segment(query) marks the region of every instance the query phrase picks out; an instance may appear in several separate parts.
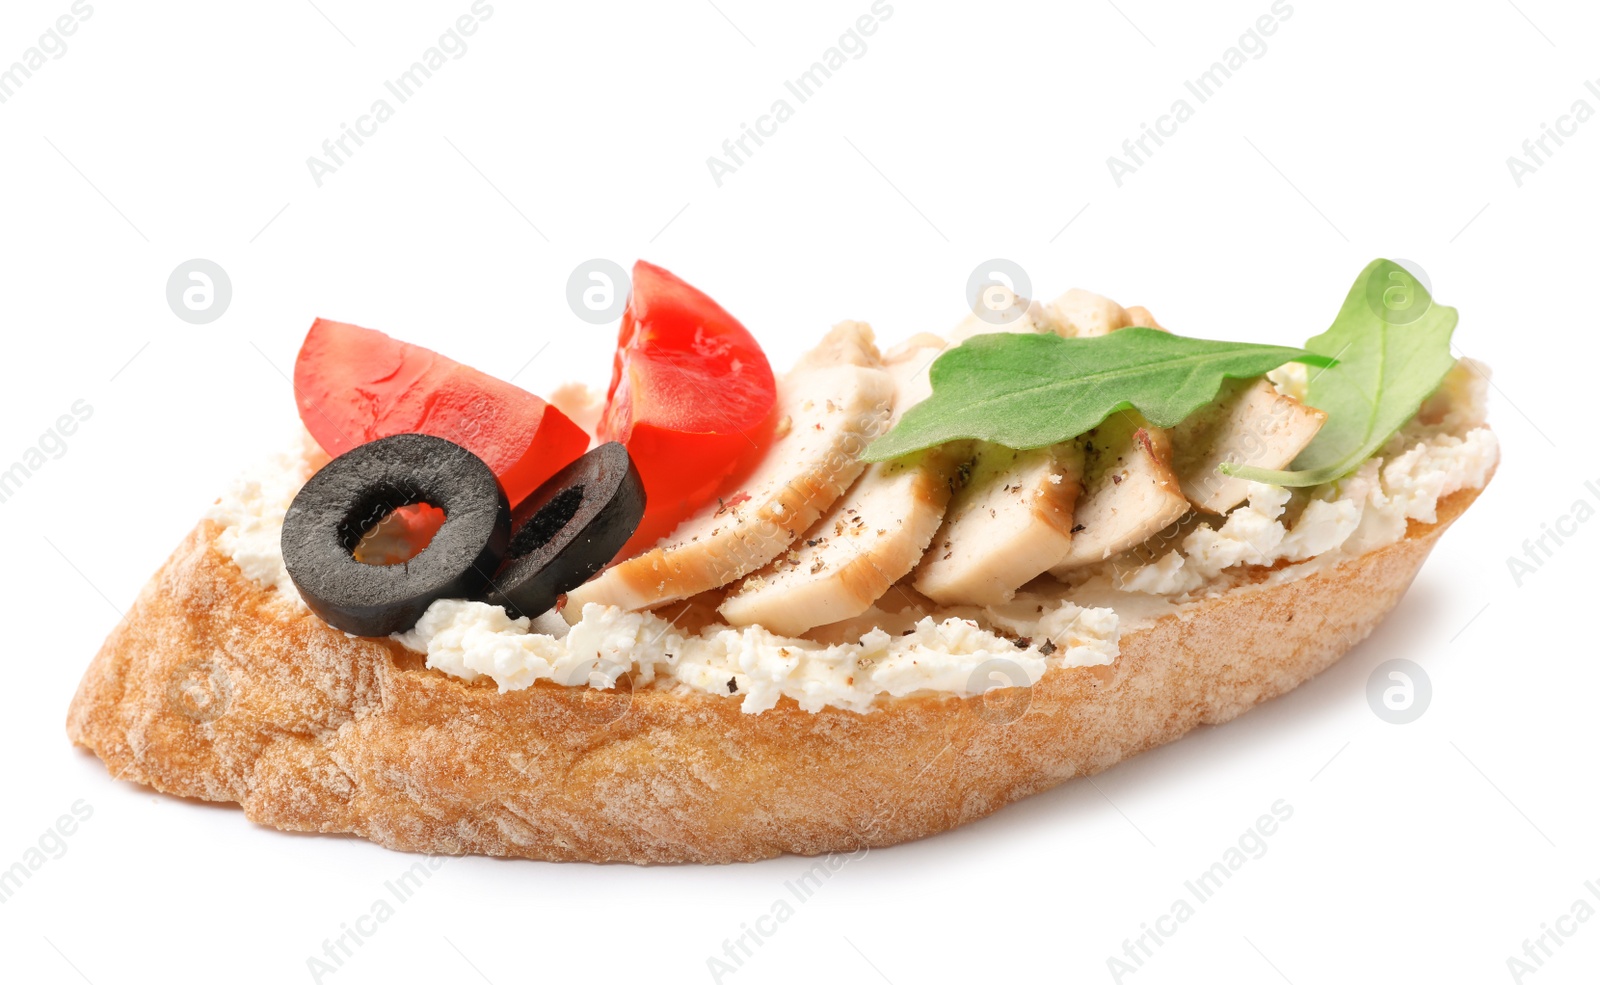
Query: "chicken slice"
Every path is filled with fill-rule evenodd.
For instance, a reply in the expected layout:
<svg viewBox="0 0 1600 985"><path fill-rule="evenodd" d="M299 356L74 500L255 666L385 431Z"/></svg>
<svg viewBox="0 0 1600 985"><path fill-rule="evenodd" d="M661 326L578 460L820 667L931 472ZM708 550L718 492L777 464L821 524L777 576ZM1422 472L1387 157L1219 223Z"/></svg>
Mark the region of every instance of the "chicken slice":
<svg viewBox="0 0 1600 985"><path fill-rule="evenodd" d="M1007 302L997 309L1006 315L1006 320L991 322L979 317L976 313L968 314L941 342L947 347L954 347L973 337L989 334L1061 333L1057 322L1050 310L1039 302L1020 297L1006 288L996 286L996 299Z"/></svg>
<svg viewBox="0 0 1600 985"><path fill-rule="evenodd" d="M1224 461L1274 470L1286 467L1307 446L1326 420L1326 414L1283 395L1265 379L1227 381L1215 400L1169 431L1173 448L1173 467L1184 493L1196 509L1221 514L1246 500L1249 481L1227 477L1216 471ZM1146 308L1135 306L1125 309L1130 324L1166 331Z"/></svg>
<svg viewBox="0 0 1600 985"><path fill-rule="evenodd" d="M1074 509L1081 488L1082 454L1077 444L1070 442L1046 448L1018 451L987 443L974 443L966 481L953 498L945 522L915 573L913 584L917 591L941 604L995 605L1010 601L1016 590L1056 564L1071 546Z"/></svg>
<svg viewBox="0 0 1600 985"><path fill-rule="evenodd" d="M1249 481L1224 475L1216 470L1225 462L1273 470L1285 468L1311 441L1326 421L1326 414L1279 392L1267 379L1228 380L1215 400L1173 428L1170 433L1174 449L1173 467L1185 496L1200 511L1221 514L1244 502L1248 495Z"/></svg>
<svg viewBox="0 0 1600 985"><path fill-rule="evenodd" d="M731 583L772 562L851 486L866 466L857 456L883 430L893 406L894 386L864 322L840 323L779 382L778 436L739 494L704 508L646 554L621 562L571 593L563 610L571 622L580 617L584 605L593 602L635 610L687 598Z"/></svg>
<svg viewBox="0 0 1600 985"><path fill-rule="evenodd" d="M1095 563L1141 543L1183 517L1190 509L1171 467L1171 442L1164 430L1151 426L1134 411L1118 412L1079 440L1085 452L1084 493L1078 500L1073 522L1074 535L1069 549L1050 570L1059 576L1084 565Z"/></svg>
<svg viewBox="0 0 1600 985"><path fill-rule="evenodd" d="M1115 420L1100 427L1118 446L1113 450L1086 437L1052 448L1017 453L983 445L970 482L950 505L950 514L917 573L917 590L937 601L1000 604L1041 572L1072 567L1088 555L1097 559L1107 545L1135 544L1183 514L1189 508L1171 479L1165 433L1130 414L1139 424L1120 434ZM1158 328L1148 309L1124 309L1119 303L1076 287L1044 305L1040 328L1073 339L1092 339L1135 324ZM1007 492L1027 488L1043 508L1025 523L1014 514L1007 529L996 526ZM1123 492L1121 481L1146 477L1159 480L1146 484L1147 498L1131 494L1139 481ZM1038 477L1062 477L1051 489L1038 489ZM1111 466L1126 458L1128 475L1121 475ZM959 517L971 527L950 537ZM1092 516L1096 530L1092 535L1085 515Z"/></svg>
<svg viewBox="0 0 1600 985"><path fill-rule="evenodd" d="M1130 306L1125 309L1129 323L1128 327L1146 327L1162 331L1168 331L1159 324L1149 310L1142 306Z"/></svg>
<svg viewBox="0 0 1600 985"><path fill-rule="evenodd" d="M1057 327L1057 333L1069 338L1084 338L1105 336L1116 330L1137 324L1130 316L1131 312L1109 299L1080 288L1073 288L1049 303L1044 308Z"/></svg>
<svg viewBox="0 0 1600 985"><path fill-rule="evenodd" d="M996 604L1009 599L1015 590L1048 569L1065 550L1070 538L1071 516L1078 489L1080 457L1070 446L1022 452L976 441L965 445L965 460L960 467L961 482L938 533L913 574L915 589L942 603ZM1066 333L1048 306L1009 294L1015 317L1003 324L993 324L970 314L949 335L952 347L980 334Z"/></svg>
<svg viewBox="0 0 1600 985"><path fill-rule="evenodd" d="M860 615L915 567L940 525L954 485L954 455L941 447L869 466L851 489L801 539L805 542L778 557L772 564L746 579L718 610L734 626L758 624L780 635L797 636L815 627ZM895 382L896 396L891 425L906 409L932 395L927 370L945 346L936 336L920 336L885 359L885 365Z"/></svg>

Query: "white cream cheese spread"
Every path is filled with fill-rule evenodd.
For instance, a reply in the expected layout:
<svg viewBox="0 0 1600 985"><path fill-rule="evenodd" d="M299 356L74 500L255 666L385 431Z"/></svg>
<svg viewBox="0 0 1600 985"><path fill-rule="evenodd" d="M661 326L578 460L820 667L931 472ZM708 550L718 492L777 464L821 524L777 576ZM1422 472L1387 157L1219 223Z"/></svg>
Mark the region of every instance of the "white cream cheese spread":
<svg viewBox="0 0 1600 985"><path fill-rule="evenodd" d="M714 626L692 635L652 612L630 612L611 606L587 604L580 620L562 635L559 616L535 629L527 619L511 620L503 609L478 602L444 599L432 605L414 629L397 637L407 647L427 654L427 665L466 680L490 677L505 691L524 688L539 680L606 688L625 672L632 672L634 686L681 686L710 693L743 696L742 711L763 712L787 695L809 712L832 706L867 712L878 695L902 696L925 691L958 694L980 693L993 686L1035 683L1050 667L1110 664L1117 654L1118 619L1109 609L1081 609L1070 602L1057 602L1040 621L1053 632L1027 641L1023 647L964 618L924 618L899 635L874 627L856 642L834 645L777 636L758 627Z"/></svg>
<svg viewBox="0 0 1600 985"><path fill-rule="evenodd" d="M249 579L264 587L275 587L285 601L303 607L303 602L285 566L281 546L282 528L287 510L310 475L309 458L317 446L310 435L302 431L295 447L272 457L240 475L207 513L205 517L221 526L216 542L218 549L233 560Z"/></svg>
<svg viewBox="0 0 1600 985"><path fill-rule="evenodd" d="M840 642L780 637L757 626L734 628L717 622L693 633L658 615L591 603L570 630L559 615L513 620L502 608L465 600L438 600L398 642L426 656L428 666L468 681L489 677L504 691L526 688L538 680L607 689L626 671L636 687L681 688L740 697L745 713L762 713L787 696L808 712L833 707L869 712L878 697L931 692L962 695L1038 681L1047 669L1111 664L1123 632L1197 598L1226 591L1251 567L1317 559L1319 564L1292 564L1273 573L1275 579L1296 578L1401 539L1409 521L1432 522L1439 499L1461 489L1481 487L1498 460L1498 443L1483 423L1487 370L1463 359L1417 417L1357 472L1336 482L1303 491L1253 483L1248 502L1232 510L1218 525L1190 520L1133 551L1076 573L1067 585L1043 578L1006 607L912 610L898 614L874 611ZM241 478L207 515L221 527L216 544L251 581L279 592L287 604L303 605L284 566L279 542L285 511L307 477L314 447L306 436L300 448ZM1292 370L1273 379L1287 393L1304 388Z"/></svg>

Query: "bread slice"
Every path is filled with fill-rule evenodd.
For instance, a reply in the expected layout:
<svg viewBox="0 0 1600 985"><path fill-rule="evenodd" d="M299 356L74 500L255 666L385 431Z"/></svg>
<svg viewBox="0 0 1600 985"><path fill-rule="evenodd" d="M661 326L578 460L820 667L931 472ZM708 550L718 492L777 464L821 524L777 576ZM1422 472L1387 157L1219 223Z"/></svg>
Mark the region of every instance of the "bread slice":
<svg viewBox="0 0 1600 985"><path fill-rule="evenodd" d="M350 638L249 580L215 545L218 525L202 521L156 575L92 662L72 702L66 727L71 740L99 755L113 775L183 797L238 803L253 822L290 831L355 834L398 850L559 860L722 863L886 846L948 830L1073 777L1090 775L1205 724L1222 723L1320 673L1371 631L1399 600L1440 535L1481 491L1468 488L1441 500L1435 524L1412 523L1401 541L1294 578L1258 570L1255 582L1191 604L1121 639L1121 655L1108 667L1051 669L1034 687L1002 689L974 698L932 695L884 699L870 715L835 709L806 713L788 699L758 716L741 713L739 699L682 690L597 691L546 684L504 694L424 668L421 657L390 641Z"/></svg>

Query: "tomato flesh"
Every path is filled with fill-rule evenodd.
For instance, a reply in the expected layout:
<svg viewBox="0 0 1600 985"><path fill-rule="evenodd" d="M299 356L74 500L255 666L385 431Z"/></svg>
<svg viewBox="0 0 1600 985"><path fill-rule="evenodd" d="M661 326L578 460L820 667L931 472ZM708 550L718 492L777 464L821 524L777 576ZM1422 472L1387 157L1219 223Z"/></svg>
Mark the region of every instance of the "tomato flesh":
<svg viewBox="0 0 1600 985"><path fill-rule="evenodd" d="M428 504L413 504L393 511L365 534L352 552L356 560L365 564L383 566L405 563L425 550L447 518L443 511Z"/></svg>
<svg viewBox="0 0 1600 985"><path fill-rule="evenodd" d="M318 318L309 331L296 363L294 377L298 409L305 426L329 455L336 456L378 438L405 433L425 434L453 441L482 458L498 477L513 506L586 451L590 438L566 416L535 395L419 346L402 343L380 332Z"/></svg>
<svg viewBox="0 0 1600 985"><path fill-rule="evenodd" d="M621 441L634 459L646 489L647 505L642 526L623 553L637 553L670 532L676 525L750 472L772 443L777 384L763 350L743 325L711 298L664 269L640 260L634 267L631 296L623 316L606 407L597 429L601 441Z"/></svg>

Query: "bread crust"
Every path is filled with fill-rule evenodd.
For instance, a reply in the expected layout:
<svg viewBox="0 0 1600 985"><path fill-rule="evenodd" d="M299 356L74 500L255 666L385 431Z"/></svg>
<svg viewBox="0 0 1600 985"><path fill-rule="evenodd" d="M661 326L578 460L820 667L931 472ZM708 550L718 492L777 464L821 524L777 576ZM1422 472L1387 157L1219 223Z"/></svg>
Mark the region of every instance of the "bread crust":
<svg viewBox="0 0 1600 985"><path fill-rule="evenodd" d="M1121 639L1121 654L1111 667L1052 669L1032 689L1006 689L975 698L920 696L882 700L877 712L801 711L789 698L759 716L742 714L739 699L688 691L597 692L546 683L501 695L491 683L468 683L425 668L420 657L392 642L349 637L252 583L214 545L219 527L202 521L155 576L89 666L68 712L68 737L100 756L114 776L187 798L236 802L258 824L290 831L355 834L396 850L557 860L720 863L884 847L953 828L1075 776L1090 775L1204 724L1222 723L1320 673L1369 633L1402 596L1441 533L1474 501L1480 490L1468 489L1441 500L1436 524L1411 523L1405 539L1290 582L1255 584L1195 603Z"/></svg>

